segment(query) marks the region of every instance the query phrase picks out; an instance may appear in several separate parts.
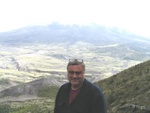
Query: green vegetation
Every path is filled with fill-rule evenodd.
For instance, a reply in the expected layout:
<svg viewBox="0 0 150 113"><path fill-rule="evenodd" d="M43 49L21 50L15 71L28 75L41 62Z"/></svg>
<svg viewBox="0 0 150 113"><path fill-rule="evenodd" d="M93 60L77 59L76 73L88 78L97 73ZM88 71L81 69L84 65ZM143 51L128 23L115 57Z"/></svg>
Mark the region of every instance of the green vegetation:
<svg viewBox="0 0 150 113"><path fill-rule="evenodd" d="M49 111L53 112L54 106L55 97L58 90L58 87L54 86L44 86L46 87L42 86L44 87L39 87L41 88L37 91L39 99L30 100L22 101L6 102L0 104L0 113L48 113Z"/></svg>
<svg viewBox="0 0 150 113"><path fill-rule="evenodd" d="M39 89L38 90L38 97L47 97L52 99L52 97L56 97L55 96L58 90L58 87L54 86L44 86ZM54 98L53 98L53 99L54 99Z"/></svg>
<svg viewBox="0 0 150 113"><path fill-rule="evenodd" d="M142 63L130 68L119 73L107 79L105 79L96 83L98 85L102 88L105 94L107 102L108 108L109 113L121 113L118 108L126 104L133 104L141 106L145 106L150 107L150 69L150 61L149 61ZM139 112L142 113L147 113L145 112ZM138 113L137 111L136 113Z"/></svg>
<svg viewBox="0 0 150 113"><path fill-rule="evenodd" d="M0 85L9 84L9 80L7 79L1 79L0 81Z"/></svg>
<svg viewBox="0 0 150 113"><path fill-rule="evenodd" d="M5 105L1 105L0 108L0 113L48 113L48 111L50 111L47 107L46 109L44 108L41 109L41 106L37 104L32 105L34 104L31 105L23 106L15 108L13 108L9 105L7 104L3 104Z"/></svg>

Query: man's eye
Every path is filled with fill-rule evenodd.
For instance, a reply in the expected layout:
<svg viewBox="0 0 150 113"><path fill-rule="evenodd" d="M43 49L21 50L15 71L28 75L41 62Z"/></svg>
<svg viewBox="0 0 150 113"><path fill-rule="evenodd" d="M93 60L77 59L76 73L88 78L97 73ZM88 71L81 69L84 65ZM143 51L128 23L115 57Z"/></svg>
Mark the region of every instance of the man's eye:
<svg viewBox="0 0 150 113"><path fill-rule="evenodd" d="M80 75L82 73L80 72L76 72L76 75Z"/></svg>
<svg viewBox="0 0 150 113"><path fill-rule="evenodd" d="M69 71L69 73L73 75L74 74L79 75L83 72L79 72Z"/></svg>
<svg viewBox="0 0 150 113"><path fill-rule="evenodd" d="M73 71L69 71L70 74L74 74L74 72Z"/></svg>

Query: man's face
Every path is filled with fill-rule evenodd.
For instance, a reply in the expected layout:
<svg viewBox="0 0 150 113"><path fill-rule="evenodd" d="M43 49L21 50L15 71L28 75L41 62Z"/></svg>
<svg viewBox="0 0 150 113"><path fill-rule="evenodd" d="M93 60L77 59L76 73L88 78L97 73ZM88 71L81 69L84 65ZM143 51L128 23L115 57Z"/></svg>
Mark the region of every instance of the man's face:
<svg viewBox="0 0 150 113"><path fill-rule="evenodd" d="M84 70L82 66L83 65L78 64L80 65L70 65L68 68L68 79L71 84L72 88L73 88L77 89L81 87L84 80Z"/></svg>

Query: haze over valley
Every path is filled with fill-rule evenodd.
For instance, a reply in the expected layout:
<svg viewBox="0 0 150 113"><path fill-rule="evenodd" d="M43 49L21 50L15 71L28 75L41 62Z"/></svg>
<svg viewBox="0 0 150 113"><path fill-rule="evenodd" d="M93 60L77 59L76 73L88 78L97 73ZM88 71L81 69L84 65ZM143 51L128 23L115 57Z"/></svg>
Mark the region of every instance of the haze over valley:
<svg viewBox="0 0 150 113"><path fill-rule="evenodd" d="M1 33L0 36L0 79L8 81L10 82L6 85L1 85L0 91L8 87L16 85L19 83L29 82L37 79L43 77L56 76L63 81L62 82L66 81L66 66L69 59L73 58L77 58L84 59L86 66L86 77L93 82L95 82L105 78L107 78L129 67L133 66L150 58L150 40L146 38L138 36L116 28L109 28L102 26L98 26L94 25L90 26L83 26L71 25L73 26L60 25L55 23L47 26L36 26L24 28L8 32Z"/></svg>

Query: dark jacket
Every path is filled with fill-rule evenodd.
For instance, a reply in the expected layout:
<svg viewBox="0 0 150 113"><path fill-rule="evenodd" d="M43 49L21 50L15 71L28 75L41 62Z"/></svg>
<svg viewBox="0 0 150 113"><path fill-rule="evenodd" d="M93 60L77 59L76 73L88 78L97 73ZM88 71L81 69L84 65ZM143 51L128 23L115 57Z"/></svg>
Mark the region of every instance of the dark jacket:
<svg viewBox="0 0 150 113"><path fill-rule="evenodd" d="M79 93L71 104L72 105L68 106L69 97L69 93L71 86L71 84L69 83L67 83L61 86L58 92L56 97L55 104L54 113L107 113L106 110L106 105L104 96L102 90L97 86L93 84L85 79L82 87L81 88Z"/></svg>

